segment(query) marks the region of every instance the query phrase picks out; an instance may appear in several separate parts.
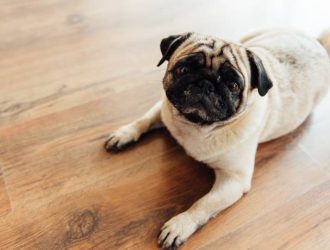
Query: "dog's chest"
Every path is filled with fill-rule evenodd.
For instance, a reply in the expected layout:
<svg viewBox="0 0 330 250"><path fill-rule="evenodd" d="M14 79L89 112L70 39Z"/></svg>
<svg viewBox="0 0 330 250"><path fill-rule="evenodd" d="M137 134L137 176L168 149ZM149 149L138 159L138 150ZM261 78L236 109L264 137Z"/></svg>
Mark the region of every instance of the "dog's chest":
<svg viewBox="0 0 330 250"><path fill-rule="evenodd" d="M211 158L215 155L219 153L219 143L212 135L209 128L206 128L185 123L173 116L166 106L162 108L162 120L164 124L171 134L181 146L185 149L186 153L194 158L199 161L205 162L206 160Z"/></svg>
<svg viewBox="0 0 330 250"><path fill-rule="evenodd" d="M202 161L210 157L214 149L209 145L212 145L211 141L206 135L203 131L199 131L194 129L188 128L185 126L179 126L175 123L166 123L165 121L165 125L172 135L176 140L185 150L187 154L191 156L197 160Z"/></svg>

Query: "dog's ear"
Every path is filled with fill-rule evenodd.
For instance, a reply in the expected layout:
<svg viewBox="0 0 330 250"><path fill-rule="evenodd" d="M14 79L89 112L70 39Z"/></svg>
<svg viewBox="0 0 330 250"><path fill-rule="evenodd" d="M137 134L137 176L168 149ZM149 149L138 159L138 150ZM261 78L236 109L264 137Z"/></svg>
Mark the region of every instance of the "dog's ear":
<svg viewBox="0 0 330 250"><path fill-rule="evenodd" d="M173 35L163 39L162 40L160 44L160 49L162 53L162 57L157 66L159 66L164 63L165 60L169 60L172 55L177 48L186 40L190 37L192 33L184 33L186 34L178 35Z"/></svg>
<svg viewBox="0 0 330 250"><path fill-rule="evenodd" d="M265 96L269 90L271 88L272 88L273 84L269 77L268 76L266 71L260 58L257 56L252 52L248 50L247 49L247 53L249 60L250 64L251 76L251 83L252 87L257 88L260 95L261 96Z"/></svg>

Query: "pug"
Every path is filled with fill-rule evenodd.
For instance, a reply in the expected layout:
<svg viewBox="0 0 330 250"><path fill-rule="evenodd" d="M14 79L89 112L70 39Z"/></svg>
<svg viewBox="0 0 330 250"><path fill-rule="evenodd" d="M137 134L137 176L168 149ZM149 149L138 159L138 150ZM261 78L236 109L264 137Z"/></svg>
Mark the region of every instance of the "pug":
<svg viewBox="0 0 330 250"><path fill-rule="evenodd" d="M120 151L132 142L136 142L142 134L152 129L165 126L190 157L206 164L215 171L215 182L211 190L188 209L167 221L161 229L158 242L163 248L175 248L186 241L194 232L211 218L237 201L250 190L255 163L255 157L258 144L272 140L293 131L304 121L324 96L330 84L330 63L329 59L330 45L330 32L323 34L319 40L311 38L297 31L287 30L270 30L253 33L243 38L238 42L232 42L215 37L191 33L170 36L162 40L160 46L162 57L158 66L168 60L167 68L163 79L164 97L140 118L129 124L121 127L111 134L104 147L110 152Z"/></svg>

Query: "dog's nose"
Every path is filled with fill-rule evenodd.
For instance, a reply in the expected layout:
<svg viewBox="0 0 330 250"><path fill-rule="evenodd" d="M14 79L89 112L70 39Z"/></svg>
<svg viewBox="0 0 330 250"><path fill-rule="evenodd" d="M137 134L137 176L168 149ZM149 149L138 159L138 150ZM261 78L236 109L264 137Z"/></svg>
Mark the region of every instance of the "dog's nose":
<svg viewBox="0 0 330 250"><path fill-rule="evenodd" d="M203 80L199 82L198 85L201 88L205 91L209 92L213 92L214 90L214 86L210 81L206 80Z"/></svg>

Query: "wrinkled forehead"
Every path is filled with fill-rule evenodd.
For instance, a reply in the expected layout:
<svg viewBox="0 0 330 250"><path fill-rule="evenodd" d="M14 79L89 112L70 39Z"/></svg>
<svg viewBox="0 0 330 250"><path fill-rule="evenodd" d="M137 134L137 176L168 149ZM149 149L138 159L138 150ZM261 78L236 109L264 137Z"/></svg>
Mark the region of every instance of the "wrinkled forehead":
<svg viewBox="0 0 330 250"><path fill-rule="evenodd" d="M241 72L246 68L247 57L245 49L241 46L218 38L207 36L203 36L194 34L181 45L175 52L172 57L170 61L169 68L171 68L179 61L185 58L190 55L198 53L204 55L204 66L213 70L218 70L223 63L228 62L236 69Z"/></svg>

